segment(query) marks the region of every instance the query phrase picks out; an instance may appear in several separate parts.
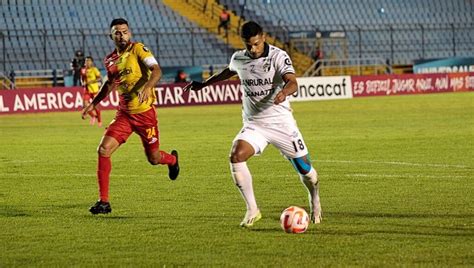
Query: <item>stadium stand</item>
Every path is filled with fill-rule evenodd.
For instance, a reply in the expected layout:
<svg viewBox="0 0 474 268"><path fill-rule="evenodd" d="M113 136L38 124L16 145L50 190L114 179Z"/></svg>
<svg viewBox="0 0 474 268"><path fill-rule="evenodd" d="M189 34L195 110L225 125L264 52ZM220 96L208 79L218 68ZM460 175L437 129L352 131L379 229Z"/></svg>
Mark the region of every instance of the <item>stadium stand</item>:
<svg viewBox="0 0 474 268"><path fill-rule="evenodd" d="M1 7L0 45L2 49L0 67L5 80L12 71L51 70L57 69L57 74L62 74L62 70L68 70L74 51L79 49L99 60L111 51L112 46L107 34L109 21L114 17L125 17L130 21L135 40L142 41L154 51L163 67L225 65L234 49L241 48L234 44L240 42L237 29L242 17L259 22L274 39L273 44L286 47L292 54L297 70L301 75L311 64L311 58L319 45L327 65L338 64L336 69L346 72L365 70L376 73L391 71L391 66L409 66L417 59L438 58L458 56L473 56L474 50L473 0L366 0L362 1L342 0L243 0L177 0L173 1L133 0L3 0ZM215 26L204 26L182 12L173 8L189 9L193 7L202 12L211 25L218 22L205 15L219 12L224 4L234 11L231 22L235 34L226 40L216 34ZM367 62L366 66L349 66L355 62ZM323 75L338 74L324 71ZM209 14L203 11L207 9L213 9Z"/></svg>
<svg viewBox="0 0 474 268"><path fill-rule="evenodd" d="M113 46L107 34L110 20L115 17L123 17L130 21L134 39L143 42L153 50L159 59L161 65L165 67L180 66L189 66L209 64L222 64L226 63L232 52L226 44L205 30L198 27L173 11L159 1L151 1L105 0L101 1L85 0L74 1L70 0L60 1L50 1L8 0L1 3L2 14L0 30L2 34L3 63L1 67L5 73L15 70L68 69L75 50L82 49L86 55L91 55L97 59L101 59L112 50Z"/></svg>
<svg viewBox="0 0 474 268"><path fill-rule="evenodd" d="M342 0L295 0L290 2L283 0L246 0L244 9L237 1L223 0L219 2L228 6L240 16L244 15L248 19L261 21L268 31L289 42L287 32L316 31L343 31L348 45L348 54L343 57L356 58L356 57L369 58L376 57L384 59L389 59L395 64L411 64L414 59L425 58L437 58L455 56L472 56L474 51L472 44L474 40L473 8L474 2L467 0L401 0L397 1L389 0L366 0L362 1ZM324 54L329 55L339 48L325 46Z"/></svg>

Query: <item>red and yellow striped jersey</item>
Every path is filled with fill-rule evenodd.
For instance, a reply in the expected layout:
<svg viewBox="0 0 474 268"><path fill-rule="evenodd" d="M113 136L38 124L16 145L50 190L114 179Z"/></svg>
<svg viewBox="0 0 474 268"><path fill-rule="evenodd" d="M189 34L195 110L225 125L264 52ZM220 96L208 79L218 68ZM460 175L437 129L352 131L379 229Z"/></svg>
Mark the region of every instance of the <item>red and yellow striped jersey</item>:
<svg viewBox="0 0 474 268"><path fill-rule="evenodd" d="M154 91L152 97L142 103L138 102L138 94L142 89L144 85L148 80L151 72L145 63L145 59L152 57L154 57L150 50L141 43L130 42L127 48L120 54L115 50L104 59L104 64L107 70L107 75L111 84L119 93L120 98L119 105L119 109L131 114L142 113L152 108L152 106L156 99Z"/></svg>

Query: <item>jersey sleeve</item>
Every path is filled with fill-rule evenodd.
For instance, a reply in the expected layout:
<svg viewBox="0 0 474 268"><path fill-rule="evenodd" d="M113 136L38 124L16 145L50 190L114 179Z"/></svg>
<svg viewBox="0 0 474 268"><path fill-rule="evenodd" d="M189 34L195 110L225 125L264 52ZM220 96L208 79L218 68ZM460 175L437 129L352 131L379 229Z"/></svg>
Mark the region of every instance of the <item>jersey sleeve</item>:
<svg viewBox="0 0 474 268"><path fill-rule="evenodd" d="M108 60L109 55L108 57L107 55L103 60L102 63L106 71L106 78L108 81L112 81L114 77L113 76L110 71Z"/></svg>
<svg viewBox="0 0 474 268"><path fill-rule="evenodd" d="M276 58L275 65L276 71L282 76L283 76L288 73L295 73L294 66L293 68L292 62L289 56L286 52L282 50L277 56Z"/></svg>
<svg viewBox="0 0 474 268"><path fill-rule="evenodd" d="M232 56L230 61L228 67L230 71L237 72L237 71L235 67L235 63L234 59L236 54L234 53Z"/></svg>
<svg viewBox="0 0 474 268"><path fill-rule="evenodd" d="M82 67L80 70L80 77L81 81L85 82L87 79L87 75L85 67Z"/></svg>
<svg viewBox="0 0 474 268"><path fill-rule="evenodd" d="M158 65L158 63L156 59L152 53L144 44L140 43L136 43L134 48L134 52L135 52L139 60L143 62L146 66L150 67L154 65Z"/></svg>

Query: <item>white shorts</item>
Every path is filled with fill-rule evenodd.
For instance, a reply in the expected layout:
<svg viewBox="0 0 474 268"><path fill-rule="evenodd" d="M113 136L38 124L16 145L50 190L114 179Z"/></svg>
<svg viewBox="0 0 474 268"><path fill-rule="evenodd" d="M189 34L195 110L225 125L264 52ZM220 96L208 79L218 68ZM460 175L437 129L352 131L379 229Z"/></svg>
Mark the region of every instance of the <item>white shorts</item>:
<svg viewBox="0 0 474 268"><path fill-rule="evenodd" d="M295 122L291 123L273 123L269 124L257 122L245 122L239 134L236 135L233 142L239 140L243 140L249 143L255 149L255 155L259 155L262 154L267 145L270 144L274 145L285 157L289 159L302 157L308 154L308 150L301 134Z"/></svg>

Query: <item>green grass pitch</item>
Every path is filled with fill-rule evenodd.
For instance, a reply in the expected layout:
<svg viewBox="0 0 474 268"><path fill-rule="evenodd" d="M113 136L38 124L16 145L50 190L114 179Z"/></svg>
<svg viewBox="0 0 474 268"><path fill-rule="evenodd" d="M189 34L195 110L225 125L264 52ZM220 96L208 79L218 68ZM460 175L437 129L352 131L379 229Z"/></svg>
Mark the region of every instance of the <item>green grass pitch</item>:
<svg viewBox="0 0 474 268"><path fill-rule="evenodd" d="M244 215L245 205L229 174L228 155L232 140L241 127L240 105L190 107L158 109L162 149L169 151L175 148L179 150L182 171L177 181L168 181L166 166L152 166L148 164L138 137L134 135L112 157L111 190L112 215L91 216L87 208L97 200L96 169L96 148L103 131L81 120L78 112L0 116L0 267L25 266L65 267L70 266L145 266L306 267L329 266L474 266L474 260L474 146L474 93L440 94L368 98L319 102L293 103L294 113L320 176L324 223L311 226L306 233L297 235L283 233L279 225L280 211L291 205L307 207L307 194L290 164L272 147L268 147L263 156L252 158L248 163L254 178L255 193L264 217L250 231L237 227ZM110 111L104 113L106 123L112 119L114 112Z"/></svg>

